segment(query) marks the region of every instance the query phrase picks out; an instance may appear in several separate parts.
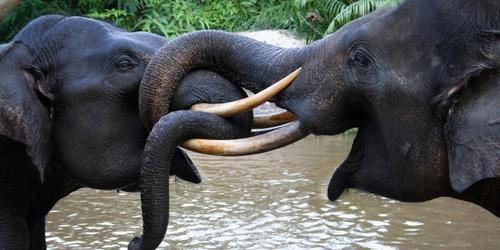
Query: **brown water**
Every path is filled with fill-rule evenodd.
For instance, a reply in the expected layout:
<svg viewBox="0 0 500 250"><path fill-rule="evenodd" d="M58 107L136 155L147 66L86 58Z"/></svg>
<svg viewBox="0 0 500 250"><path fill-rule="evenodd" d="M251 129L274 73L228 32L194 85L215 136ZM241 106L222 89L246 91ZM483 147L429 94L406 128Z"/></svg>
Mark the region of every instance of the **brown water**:
<svg viewBox="0 0 500 250"><path fill-rule="evenodd" d="M481 208L471 204L446 198L415 204L399 202L354 190L344 193L338 201L330 202L326 196L327 184L334 169L346 156L353 138L346 136L331 137L309 137L295 144L276 151L254 156L229 158L190 154L202 173L204 179L202 185L192 185L171 179L171 217L167 235L160 248L181 249L355 249L363 248L390 249L433 249L437 248L458 249L500 249L500 220ZM49 249L111 249L126 248L128 241L141 232L140 200L138 194L108 192L85 189L72 194L57 205L48 217L47 230L47 240Z"/></svg>

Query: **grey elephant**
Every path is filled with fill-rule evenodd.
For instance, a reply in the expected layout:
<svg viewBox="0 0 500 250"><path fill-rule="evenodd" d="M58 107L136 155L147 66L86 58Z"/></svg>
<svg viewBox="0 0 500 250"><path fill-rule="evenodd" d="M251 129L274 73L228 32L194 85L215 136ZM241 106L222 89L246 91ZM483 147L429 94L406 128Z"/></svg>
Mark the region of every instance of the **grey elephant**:
<svg viewBox="0 0 500 250"><path fill-rule="evenodd" d="M72 192L82 187L111 190L139 191L144 149L159 153L164 149L154 147L154 139L147 140L150 132L139 115L138 96L140 85L151 57L168 42L164 37L144 32L127 32L107 23L86 18L51 15L38 18L26 25L10 43L0 44L0 249L45 249L45 217L56 202ZM177 89L172 92L172 111L179 109L190 109L194 104L239 101L246 96L244 91L216 73L202 70L195 70L188 74ZM254 117L248 105L239 105L238 110L223 108L224 112L232 112L231 118L219 118L232 127L230 131L214 132L213 136L220 138L237 138L249 136ZM176 175L182 179L198 184L201 179L196 168L186 153L181 148L173 147L168 164L169 168L162 176ZM180 133L182 126L194 126L204 119L205 112L196 111L192 123L178 124ZM196 131L183 133L196 139ZM242 101L254 103L255 96ZM191 149L198 150L197 145L196 141ZM174 136L163 140L175 140ZM267 100L269 96L256 102Z"/></svg>
<svg viewBox="0 0 500 250"><path fill-rule="evenodd" d="M318 135L335 135L352 128L359 128L349 156L335 171L328 187L328 198L335 201L346 188L358 188L376 194L408 202L419 202L445 196L472 202L500 217L500 65L500 2L492 0L455 0L409 0L396 7L379 10L348 24L330 36L302 48L284 49L221 31L203 31L190 33L173 40L156 53L146 70L153 72L168 69L143 80L139 93L141 116L147 125L154 126L158 138L173 134L172 125L189 118L189 114L168 117L169 102L151 102L152 99L169 100L172 94L158 89L175 89L185 74L196 68L202 68L214 71L245 88L254 91L261 91L286 74L301 67L301 72L292 84L272 100L295 115L298 119L288 127L288 136L280 139L294 141L310 133ZM166 193L155 189L165 185L149 184L165 166L157 164L146 164L149 173L140 176L143 187L143 213L154 215L165 210L165 199ZM213 116L207 114L205 118L212 128L226 130ZM163 238L167 224L162 222L161 230L150 234ZM177 144L168 144L164 148L174 148ZM187 138L179 137L178 143ZM138 237L135 243L142 244Z"/></svg>

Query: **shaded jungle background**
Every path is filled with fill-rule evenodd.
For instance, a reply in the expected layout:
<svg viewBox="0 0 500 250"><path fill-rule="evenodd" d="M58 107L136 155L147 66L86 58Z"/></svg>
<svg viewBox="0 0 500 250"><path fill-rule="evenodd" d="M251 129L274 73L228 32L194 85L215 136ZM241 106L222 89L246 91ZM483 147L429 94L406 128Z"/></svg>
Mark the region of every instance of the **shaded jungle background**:
<svg viewBox="0 0 500 250"><path fill-rule="evenodd" d="M229 0L225 1L215 0L69 0L44 1L40 0L25 0L11 13L0 21L0 42L5 42L9 40L29 21L39 16L47 14L79 15L108 21L127 30L132 31L140 30L157 33L171 38L190 31L205 29L219 29L229 31L239 31L269 29L286 29L295 31L309 42L319 39L336 30L344 24L354 19L367 14L378 8L395 5L404 0L274 0Z"/></svg>

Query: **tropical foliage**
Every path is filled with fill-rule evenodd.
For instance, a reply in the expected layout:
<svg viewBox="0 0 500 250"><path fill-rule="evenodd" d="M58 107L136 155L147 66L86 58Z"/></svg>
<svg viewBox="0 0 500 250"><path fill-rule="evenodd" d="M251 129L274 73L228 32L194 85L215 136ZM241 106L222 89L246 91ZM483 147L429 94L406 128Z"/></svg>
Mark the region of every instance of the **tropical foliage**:
<svg viewBox="0 0 500 250"><path fill-rule="evenodd" d="M230 31L240 31L254 29L265 29L270 28L295 30L309 41L316 40L334 31L346 23L379 8L398 4L401 0L224 0L109 0L54 0L50 1L34 0L25 1L9 15L0 21L0 41L6 41L16 34L21 27L31 20L38 16L51 13L57 13L65 15L81 15L109 21L127 30L141 30L158 33L169 37L173 37L186 32L202 29L220 29Z"/></svg>
<svg viewBox="0 0 500 250"><path fill-rule="evenodd" d="M298 28L301 33L305 34L307 40L314 40L319 39L335 31L345 24L357 18L367 14L379 8L394 6L403 1L403 0L331 0L297 0L298 9L303 11L307 9L308 13L306 16L307 19L300 23L299 22ZM299 16L305 16L301 12ZM307 26L303 28L304 24Z"/></svg>

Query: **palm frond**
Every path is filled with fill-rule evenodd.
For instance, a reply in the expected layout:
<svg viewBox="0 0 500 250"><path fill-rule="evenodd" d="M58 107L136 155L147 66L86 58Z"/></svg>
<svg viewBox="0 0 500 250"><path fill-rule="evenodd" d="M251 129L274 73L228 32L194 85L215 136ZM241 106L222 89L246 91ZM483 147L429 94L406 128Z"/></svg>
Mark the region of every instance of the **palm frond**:
<svg viewBox="0 0 500 250"><path fill-rule="evenodd" d="M344 9L348 6L348 3L343 2L345 1L335 0L327 0L323 2L324 8L324 9L328 15L329 16L325 16L325 18L332 18L336 16Z"/></svg>
<svg viewBox="0 0 500 250"><path fill-rule="evenodd" d="M401 0L360 0L345 7L333 18L325 32L325 35L332 33L345 24L357 18L365 15L375 10L380 8L394 6L403 1Z"/></svg>

